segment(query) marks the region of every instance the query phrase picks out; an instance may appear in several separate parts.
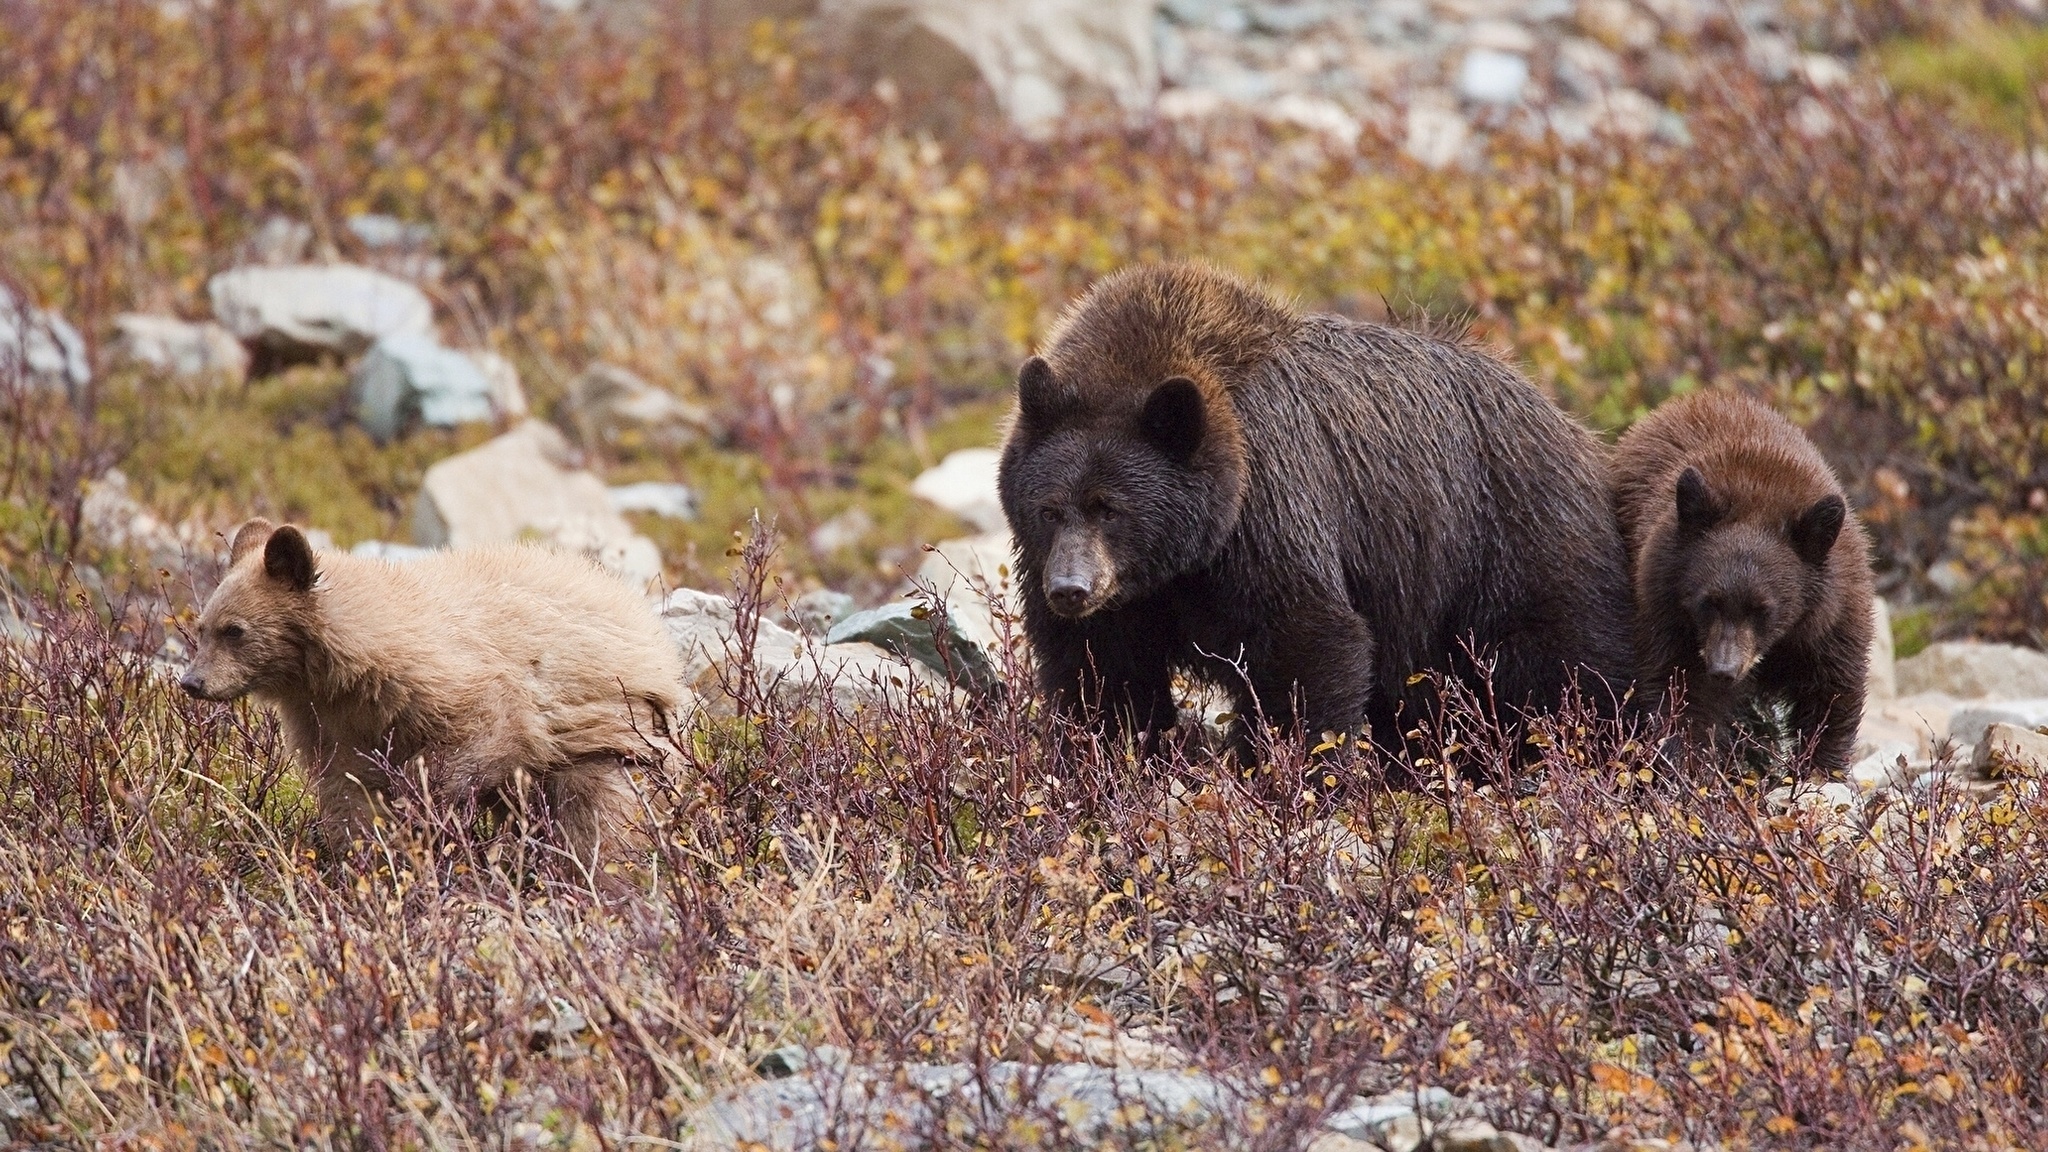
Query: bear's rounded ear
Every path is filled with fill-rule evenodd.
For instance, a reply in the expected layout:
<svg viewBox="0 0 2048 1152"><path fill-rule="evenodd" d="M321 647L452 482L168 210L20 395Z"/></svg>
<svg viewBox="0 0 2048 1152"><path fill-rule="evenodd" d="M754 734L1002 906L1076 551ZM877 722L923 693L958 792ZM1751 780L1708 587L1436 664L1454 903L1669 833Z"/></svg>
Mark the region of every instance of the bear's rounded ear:
<svg viewBox="0 0 2048 1152"><path fill-rule="evenodd" d="M1020 412L1026 422L1042 424L1053 422L1066 397L1049 364L1041 356L1031 356L1020 368L1017 382Z"/></svg>
<svg viewBox="0 0 2048 1152"><path fill-rule="evenodd" d="M1808 565L1819 566L1827 560L1845 522L1847 512L1845 503L1839 495L1831 494L1812 504L1791 523L1789 535L1795 549Z"/></svg>
<svg viewBox="0 0 2048 1152"><path fill-rule="evenodd" d="M1680 528L1689 533L1703 532L1713 527L1722 516L1723 510L1709 489L1702 475L1694 467L1686 467L1679 476L1676 487L1676 504Z"/></svg>
<svg viewBox="0 0 2048 1152"><path fill-rule="evenodd" d="M237 563L253 550L263 545L275 530L275 525L265 518L257 517L249 520L240 526L233 535L230 546L230 565Z"/></svg>
<svg viewBox="0 0 2048 1152"><path fill-rule="evenodd" d="M304 535L295 527L287 525L273 531L264 546L264 571L269 578L297 592L304 592L310 589L316 577L315 559L310 544Z"/></svg>
<svg viewBox="0 0 2048 1152"><path fill-rule="evenodd" d="M1207 430L1206 403L1198 386L1190 378L1177 376L1168 379L1156 387L1147 399L1141 418L1141 427L1146 438L1173 459L1185 461L1200 447Z"/></svg>

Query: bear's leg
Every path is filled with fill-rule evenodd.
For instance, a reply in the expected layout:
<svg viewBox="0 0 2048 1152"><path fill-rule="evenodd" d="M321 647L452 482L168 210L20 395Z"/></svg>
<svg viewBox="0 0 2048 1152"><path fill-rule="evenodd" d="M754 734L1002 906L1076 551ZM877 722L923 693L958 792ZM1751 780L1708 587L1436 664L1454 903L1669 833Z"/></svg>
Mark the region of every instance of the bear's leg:
<svg viewBox="0 0 2048 1152"><path fill-rule="evenodd" d="M598 755L582 759L554 772L546 782L545 795L550 815L563 842L582 867L595 870L605 861L630 850L643 840L638 818L640 806L623 762L618 756Z"/></svg>
<svg viewBox="0 0 2048 1152"><path fill-rule="evenodd" d="M1160 734L1173 727L1178 717L1171 689L1170 652L1157 636L1141 639L1120 619L1084 629L1060 629L1041 642L1033 638L1041 685L1062 719L1100 730L1109 740L1127 734L1136 738L1147 752L1152 751Z"/></svg>
<svg viewBox="0 0 2048 1152"><path fill-rule="evenodd" d="M331 768L318 774L314 782L317 813L315 827L321 847L332 857L339 859L348 856L357 840L368 840L373 836L375 816L386 808L382 792L366 781L364 774Z"/></svg>
<svg viewBox="0 0 2048 1152"><path fill-rule="evenodd" d="M1374 686L1374 644L1368 624L1344 602L1299 606L1265 637L1250 646L1252 682L1258 705L1268 721L1292 727L1298 722L1303 734L1341 733L1354 740L1364 731Z"/></svg>
<svg viewBox="0 0 2048 1152"><path fill-rule="evenodd" d="M1847 769L1859 732L1865 701L1866 654L1854 650L1840 663L1822 658L1802 661L1804 675L1791 682L1786 692L1792 703L1790 721L1801 748L1813 747L1811 762L1815 771L1830 776L1841 776Z"/></svg>

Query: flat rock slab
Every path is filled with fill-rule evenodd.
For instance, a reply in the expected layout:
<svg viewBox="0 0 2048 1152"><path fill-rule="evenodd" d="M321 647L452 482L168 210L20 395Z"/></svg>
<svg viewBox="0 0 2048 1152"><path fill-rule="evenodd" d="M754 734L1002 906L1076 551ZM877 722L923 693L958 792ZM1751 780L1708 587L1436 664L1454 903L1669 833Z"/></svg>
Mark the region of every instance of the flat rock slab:
<svg viewBox="0 0 2048 1152"><path fill-rule="evenodd" d="M243 342L289 358L328 352L351 356L364 352L379 339L406 334L432 335L432 304L415 285L369 268L346 263L311 265L255 266L235 268L215 275L208 283L209 297L217 320Z"/></svg>
<svg viewBox="0 0 2048 1152"><path fill-rule="evenodd" d="M30 306L0 283L0 378L21 372L29 385L75 396L90 383L92 377L84 340L71 324L55 312Z"/></svg>
<svg viewBox="0 0 2048 1152"><path fill-rule="evenodd" d="M606 486L592 473L573 467L573 457L559 433L543 423L530 421L472 450L440 461L427 471L414 515L415 544L425 547L472 547L534 540L590 556L639 589L661 575L660 553L653 543L637 535L613 507Z"/></svg>
<svg viewBox="0 0 2048 1152"><path fill-rule="evenodd" d="M715 715L732 715L738 707L735 691L760 693L787 702L818 703L826 700L848 714L881 704L902 704L919 691L942 692L946 686L922 666L872 644L857 642L827 644L763 618L755 622L751 652L743 645L735 605L724 595L687 588L669 592L660 612L683 661L685 682ZM752 681L741 680L750 666Z"/></svg>
<svg viewBox="0 0 2048 1152"><path fill-rule="evenodd" d="M493 382L480 363L465 353L445 348L428 333L405 333L379 339L350 374L350 397L356 421L380 444L392 441L415 426L446 427L491 421L497 414Z"/></svg>
<svg viewBox="0 0 2048 1152"><path fill-rule="evenodd" d="M1896 664L1897 689L1903 694L1938 692L1963 699L2008 699L2048 697L2048 654L2014 645L1963 641L1938 643Z"/></svg>
<svg viewBox="0 0 2048 1152"><path fill-rule="evenodd" d="M1996 724L2003 724L2031 730L2048 724L2048 698L1991 701L1959 706L1951 716L1948 730L1950 738L1958 744L1978 745L1987 729Z"/></svg>
<svg viewBox="0 0 2048 1152"><path fill-rule="evenodd" d="M1000 685L1000 676L986 649L970 636L956 613L949 611L944 616L942 629L940 616L922 604L896 602L849 615L832 626L827 637L828 645L839 646L853 641L871 644L915 661L937 675L977 693L992 691ZM944 652L939 642L943 631Z"/></svg>
<svg viewBox="0 0 2048 1152"><path fill-rule="evenodd" d="M236 385L246 378L250 362L249 352L233 334L219 324L189 322L174 316L124 313L114 318L115 334L108 350L114 360L139 366L149 372L176 378L213 380Z"/></svg>

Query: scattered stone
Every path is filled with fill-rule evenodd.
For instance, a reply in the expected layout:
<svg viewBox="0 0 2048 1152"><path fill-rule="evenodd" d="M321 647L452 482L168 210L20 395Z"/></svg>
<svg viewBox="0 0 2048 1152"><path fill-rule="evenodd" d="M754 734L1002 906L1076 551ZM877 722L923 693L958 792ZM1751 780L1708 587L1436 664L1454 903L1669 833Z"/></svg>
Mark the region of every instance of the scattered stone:
<svg viewBox="0 0 2048 1152"><path fill-rule="evenodd" d="M161 520L132 495L127 477L116 468L84 484L80 510L80 532L86 542L103 551L131 551L144 557L152 570L184 572L188 558L208 551L203 531L191 524L174 527Z"/></svg>
<svg viewBox="0 0 2048 1152"><path fill-rule="evenodd" d="M1537 48L1537 38L1523 25L1512 20L1484 19L1471 24L1466 31L1466 42L1471 48L1486 49L1526 57Z"/></svg>
<svg viewBox="0 0 2048 1152"><path fill-rule="evenodd" d="M1068 110L1070 96L1102 92L1134 112L1148 107L1160 87L1152 26L1156 0L823 0L818 10L855 50L882 62L884 75L977 74L1007 119L1028 133L1048 133ZM933 59L943 52L957 53L957 60Z"/></svg>
<svg viewBox="0 0 2048 1152"><path fill-rule="evenodd" d="M1616 88L1602 93L1589 103L1587 111L1589 127L1594 131L1632 140L1645 139L1657 132L1665 110L1644 94L1629 88Z"/></svg>
<svg viewBox="0 0 2048 1152"><path fill-rule="evenodd" d="M1416 103L1406 110L1403 149L1406 155L1429 168L1443 168L1453 163L1463 154L1471 136L1471 124L1454 109L1429 103Z"/></svg>
<svg viewBox="0 0 2048 1152"><path fill-rule="evenodd" d="M1866 704L1864 729L1871 733L1874 742L1891 739L1912 741L1916 749L1915 758L1929 759L1950 730L1952 714L1960 702L1944 693L1918 693L1885 701L1871 701Z"/></svg>
<svg viewBox="0 0 2048 1152"><path fill-rule="evenodd" d="M911 494L958 516L985 533L1007 527L997 486L1000 451L989 448L969 448L950 453L938 465L923 472L911 482Z"/></svg>
<svg viewBox="0 0 2048 1152"><path fill-rule="evenodd" d="M825 640L829 646L857 642L874 645L921 664L938 675L981 694L999 687L1001 679L985 647L973 640L950 611L945 616L945 643L941 652L938 615L922 604L896 602L853 614L833 625Z"/></svg>
<svg viewBox="0 0 2048 1152"><path fill-rule="evenodd" d="M1463 98L1474 103L1505 105L1519 102L1528 83L1530 71L1527 59L1519 54L1482 48L1467 53L1459 70L1456 89Z"/></svg>
<svg viewBox="0 0 2048 1152"><path fill-rule="evenodd" d="M816 589L799 596L790 608L790 618L801 632L821 639L829 633L833 625L853 614L857 609L857 603L851 595L841 591L830 589Z"/></svg>
<svg viewBox="0 0 2048 1152"><path fill-rule="evenodd" d="M857 546L873 532L876 526L873 516L862 506L855 505L828 519L812 530L808 537L808 544L814 553L825 556Z"/></svg>
<svg viewBox="0 0 2048 1152"><path fill-rule="evenodd" d="M566 443L555 429L535 421L528 421L475 449L440 461L428 470L414 513L414 542L425 547L469 547L537 539L590 557L638 588L661 576L660 553L653 543L636 534L612 506L609 493L597 476L577 468Z"/></svg>
<svg viewBox="0 0 2048 1152"><path fill-rule="evenodd" d="M517 369L507 357L489 350L473 350L465 353L483 373L490 386L489 397L494 416L499 422L510 422L524 419L529 414L529 406Z"/></svg>
<svg viewBox="0 0 2048 1152"><path fill-rule="evenodd" d="M1104 1022L1088 1019L1065 1025L1048 1023L1030 1032L1025 1042L1037 1059L1053 1063L1084 1063L1098 1066L1171 1070L1190 1070L1194 1063L1189 1054L1179 1048L1151 1037L1154 1031L1148 1028L1120 1029Z"/></svg>
<svg viewBox="0 0 2048 1152"><path fill-rule="evenodd" d="M135 365L157 374L181 378L206 379L236 385L246 380L250 359L247 349L226 328L211 322L194 323L170 316L124 313L114 317L115 334L107 349L113 361Z"/></svg>
<svg viewBox="0 0 2048 1152"><path fill-rule="evenodd" d="M812 1150L835 1146L836 1133L861 1132L863 1145L912 1150L933 1149L933 1133L943 1133L949 1145L997 1142L1004 1129L983 1127L1028 1109L1040 1111L1064 1146L1157 1141L1213 1126L1230 1115L1232 1094L1212 1078L1193 1073L1069 1064L1038 1065L1004 1061L978 1071L970 1065L904 1065L893 1069L856 1066L810 1069L723 1095L697 1116L694 1128L700 1147Z"/></svg>
<svg viewBox="0 0 2048 1152"><path fill-rule="evenodd" d="M387 214L367 213L349 216L343 224L365 248L376 250L420 250L430 246L434 238L434 231L431 225L423 222L408 222Z"/></svg>
<svg viewBox="0 0 2048 1152"><path fill-rule="evenodd" d="M1554 66L1556 81L1570 95L1582 101L1592 101L1607 91L1622 86L1624 75L1622 63L1619 57L1595 41L1581 37L1568 37L1559 44Z"/></svg>
<svg viewBox="0 0 2048 1152"><path fill-rule="evenodd" d="M281 362L304 361L325 354L358 355L383 338L404 335L432 336L432 305L414 285L367 267L340 263L319 265L246 266L219 273L207 283L215 318L246 345Z"/></svg>
<svg viewBox="0 0 2048 1152"><path fill-rule="evenodd" d="M1999 779L2016 774L2033 775L2048 772L2048 734L2009 723L1997 723L1989 726L1976 744L1971 766L1978 776L1989 779Z"/></svg>
<svg viewBox="0 0 2048 1152"><path fill-rule="evenodd" d="M1964 641L1936 643L1915 656L1896 662L1897 691L1906 694L1938 692L1961 698L2006 699L2048 696L2048 656L2038 651L2006 644Z"/></svg>
<svg viewBox="0 0 2048 1152"><path fill-rule="evenodd" d="M1660 31L1657 21L1629 0L1581 0L1577 9L1577 23L1589 35L1618 50L1639 51L1652 47L1658 39Z"/></svg>
<svg viewBox="0 0 2048 1152"><path fill-rule="evenodd" d="M687 443L701 437L710 428L710 418L702 408L682 400L648 382L626 368L600 362L589 367L571 381L563 407L564 416L578 442L586 446L618 445L641 439L667 448Z"/></svg>
<svg viewBox="0 0 2048 1152"><path fill-rule="evenodd" d="M1395 1092L1358 1100L1324 1120L1325 1129L1377 1146L1390 1152L1409 1152L1421 1144L1435 1126L1470 1117L1477 1111L1475 1107L1439 1087L1432 1086L1409 1092Z"/></svg>
<svg viewBox="0 0 2048 1152"><path fill-rule="evenodd" d="M1340 105L1325 98L1288 92L1258 107L1262 118L1272 123L1287 124L1317 132L1342 145L1355 144L1362 129L1360 122Z"/></svg>
<svg viewBox="0 0 2048 1152"><path fill-rule="evenodd" d="M435 549L378 540L366 540L357 543L349 550L353 556L381 559L397 563L406 563L432 555Z"/></svg>
<svg viewBox="0 0 2048 1152"><path fill-rule="evenodd" d="M1866 680L1866 701L1880 701L1894 699L1898 693L1894 640L1892 633L1889 607L1883 597L1872 596L1873 628L1868 657L1868 670Z"/></svg>
<svg viewBox="0 0 2048 1152"><path fill-rule="evenodd" d="M53 311L33 307L22 301L5 285L0 283L0 395L11 389L18 378L31 389L61 391L74 400L92 380L84 339L71 324Z"/></svg>
<svg viewBox="0 0 2048 1152"><path fill-rule="evenodd" d="M297 264L304 261L314 241L314 230L309 223L274 214L267 217L246 237L238 248L237 263L270 266Z"/></svg>
<svg viewBox="0 0 2048 1152"><path fill-rule="evenodd" d="M442 347L429 333L408 333L379 338L350 375L350 398L356 420L378 444L388 443L416 426L446 427L491 421L498 413L493 401L494 385L478 363L468 355Z"/></svg>
<svg viewBox="0 0 2048 1152"><path fill-rule="evenodd" d="M1799 57L1796 68L1807 84L1816 89L1828 89L1842 86L1848 82L1851 75L1848 66L1833 56L1815 53L1805 53Z"/></svg>
<svg viewBox="0 0 2048 1152"><path fill-rule="evenodd" d="M1879 744L1862 756L1848 769L1846 776L1851 785L1866 792L1900 788L1910 784L1924 768L1920 748L1915 744L1899 741L1890 741Z"/></svg>
<svg viewBox="0 0 2048 1152"><path fill-rule="evenodd" d="M610 487L608 497L613 508L620 512L640 512L682 521L695 521L699 515L699 500L696 492L684 484L673 482L650 481Z"/></svg>
<svg viewBox="0 0 2048 1152"><path fill-rule="evenodd" d="M1987 729L1997 724L2006 724L2025 729L2033 729L2048 726L2048 698L2006 700L1960 705L1951 716L1948 727L1948 738L1961 746L1979 744Z"/></svg>
<svg viewBox="0 0 2048 1152"><path fill-rule="evenodd" d="M743 671L735 665L743 655L736 609L726 596L690 589L675 589L663 600L661 614L682 656L686 681L716 714L731 715L737 703L732 691L761 691L787 701L804 701L822 689L837 708L850 712L881 703L900 703L921 690L944 690L928 671L883 649L867 643L821 644L765 619L757 621L751 653L752 683L731 682Z"/></svg>

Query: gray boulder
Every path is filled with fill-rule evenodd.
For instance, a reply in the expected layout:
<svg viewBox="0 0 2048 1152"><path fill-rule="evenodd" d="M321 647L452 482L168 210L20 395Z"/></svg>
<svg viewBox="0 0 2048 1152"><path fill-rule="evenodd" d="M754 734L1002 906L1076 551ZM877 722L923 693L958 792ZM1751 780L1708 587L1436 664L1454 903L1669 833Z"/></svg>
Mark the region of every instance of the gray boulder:
<svg viewBox="0 0 2048 1152"><path fill-rule="evenodd" d="M1948 732L1951 740L1961 745L1978 745L1986 732L1992 725L2003 724L2031 730L2048 724L2048 697L1996 701L1959 707L1950 717Z"/></svg>
<svg viewBox="0 0 2048 1152"><path fill-rule="evenodd" d="M193 323L171 316L125 313L114 318L115 334L107 349L115 362L135 365L157 375L193 379L206 379L237 385L247 377L250 359L247 349L223 326L209 322Z"/></svg>
<svg viewBox="0 0 2048 1152"><path fill-rule="evenodd" d="M898 602L851 614L833 625L826 638L829 646L856 642L874 645L914 661L978 694L998 687L1001 679L985 648L969 636L956 615L948 611L944 617L944 652L940 651L940 617L922 604Z"/></svg>
<svg viewBox="0 0 2048 1152"><path fill-rule="evenodd" d="M423 547L466 547L534 540L589 556L638 588L661 576L660 553L652 542L636 534L612 506L608 490L595 475L579 468L560 434L545 424L529 421L475 449L440 461L428 470L414 512L414 542Z"/></svg>
<svg viewBox="0 0 2048 1152"><path fill-rule="evenodd" d="M216 319L245 343L284 358L309 358L326 352L351 356L362 353L381 338L404 335L432 335L432 304L416 286L373 269L344 263L313 265L247 266L216 274L207 285Z"/></svg>
<svg viewBox="0 0 2048 1152"><path fill-rule="evenodd" d="M61 391L74 399L92 380L85 342L73 326L53 311L33 307L0 283L0 392L13 387L17 381L35 390Z"/></svg>
<svg viewBox="0 0 2048 1152"><path fill-rule="evenodd" d="M380 444L390 442L415 426L452 427L466 423L490 422L498 413L493 400L493 384L479 363L467 355L441 346L430 333L406 333L380 338L357 364L350 377L350 398L356 421Z"/></svg>
<svg viewBox="0 0 2048 1152"><path fill-rule="evenodd" d="M859 642L827 645L765 619L757 620L750 653L744 652L735 606L723 595L691 589L674 589L664 598L660 612L682 658L685 682L715 714L732 715L737 703L730 689L760 692L786 702L815 703L822 697L843 711L852 712L882 703L901 703L919 691L943 691L943 685L921 667L873 645ZM743 656L750 657L752 681L736 684Z"/></svg>
<svg viewBox="0 0 2048 1152"><path fill-rule="evenodd" d="M1480 104L1509 105L1520 101L1531 77L1527 58L1517 53L1479 47L1466 54L1459 69L1456 88L1465 100Z"/></svg>
<svg viewBox="0 0 2048 1152"><path fill-rule="evenodd" d="M2010 699L2048 696L2048 654L2012 645L1966 641L1935 643L1915 656L1896 662L1897 691L1904 695L1937 691L1964 699Z"/></svg>
<svg viewBox="0 0 2048 1152"><path fill-rule="evenodd" d="M702 408L678 398L622 367L603 363L592 365L572 380L561 413L577 441L589 448L638 438L664 445L685 444L701 436L710 428L710 418Z"/></svg>

